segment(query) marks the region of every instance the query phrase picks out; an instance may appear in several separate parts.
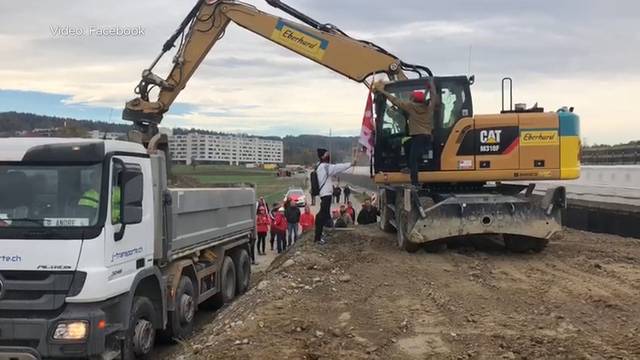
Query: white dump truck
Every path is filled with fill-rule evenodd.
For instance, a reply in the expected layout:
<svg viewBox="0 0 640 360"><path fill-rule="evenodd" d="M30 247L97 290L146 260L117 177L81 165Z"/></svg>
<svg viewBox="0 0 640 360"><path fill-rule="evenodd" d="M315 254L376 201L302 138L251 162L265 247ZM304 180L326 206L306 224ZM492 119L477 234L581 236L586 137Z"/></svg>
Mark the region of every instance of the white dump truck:
<svg viewBox="0 0 640 360"><path fill-rule="evenodd" d="M151 352L157 335L171 339L184 337L192 330L195 312L200 305L219 306L247 290L250 280L249 240L254 231L255 209L255 190L249 187L181 189L168 187L166 152L158 146L166 143L166 136L158 135L149 143L80 139L34 138L16 138L0 139L0 359L14 360L51 358L130 359L147 355Z"/></svg>

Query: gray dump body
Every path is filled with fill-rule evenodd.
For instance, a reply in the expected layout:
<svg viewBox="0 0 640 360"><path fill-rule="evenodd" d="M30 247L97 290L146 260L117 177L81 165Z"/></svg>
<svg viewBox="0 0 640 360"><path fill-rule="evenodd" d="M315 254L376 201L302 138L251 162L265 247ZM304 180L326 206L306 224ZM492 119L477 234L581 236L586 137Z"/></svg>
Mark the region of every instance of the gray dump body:
<svg viewBox="0 0 640 360"><path fill-rule="evenodd" d="M255 222L255 193L253 188L211 188L209 189L169 189L172 199L169 237L168 258L178 257L196 247L213 245L217 242L225 241L244 236L253 231Z"/></svg>
<svg viewBox="0 0 640 360"><path fill-rule="evenodd" d="M248 237L255 230L255 189L248 187L201 188L187 189L166 188L166 175L160 174L164 171L164 159L160 156L153 156L154 179L156 212L157 225L155 231L155 258L159 260L170 261L209 247Z"/></svg>

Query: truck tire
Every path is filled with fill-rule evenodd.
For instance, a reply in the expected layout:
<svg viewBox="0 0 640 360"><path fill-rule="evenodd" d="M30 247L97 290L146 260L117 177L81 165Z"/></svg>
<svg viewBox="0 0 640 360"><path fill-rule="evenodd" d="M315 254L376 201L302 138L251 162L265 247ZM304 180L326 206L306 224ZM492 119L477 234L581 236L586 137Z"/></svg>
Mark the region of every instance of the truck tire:
<svg viewBox="0 0 640 360"><path fill-rule="evenodd" d="M130 315L129 324L124 343L123 356L124 360L148 359L155 342L155 338L156 332L152 321L155 311L152 303L147 297L134 297Z"/></svg>
<svg viewBox="0 0 640 360"><path fill-rule="evenodd" d="M387 207L389 194L387 193L390 190L382 189L379 194L379 203L380 219L378 224L381 230L385 232L391 233L397 230L393 226L390 221L394 216L393 212Z"/></svg>
<svg viewBox="0 0 640 360"><path fill-rule="evenodd" d="M231 257L225 256L222 266L220 270L221 274L220 273L221 284L220 291L202 304L206 309L215 310L221 308L223 305L232 301L236 292L236 281L235 266Z"/></svg>
<svg viewBox="0 0 640 360"><path fill-rule="evenodd" d="M193 330L194 319L197 306L197 296L193 282L190 277L183 275L176 290L175 302L175 310L168 313L168 318L167 329L161 333L163 340L174 341L188 337Z"/></svg>
<svg viewBox="0 0 640 360"><path fill-rule="evenodd" d="M420 244L416 244L409 241L409 233L408 229L409 225L409 217L411 214L404 209L403 203L403 194L400 192L396 192L396 220L398 247L406 252L413 253L417 251L422 247Z"/></svg>
<svg viewBox="0 0 640 360"><path fill-rule="evenodd" d="M236 294L239 295L244 294L248 289L250 285L251 271L251 263L250 258L248 253L246 249L242 249L237 252L237 255L234 260L235 265L236 281Z"/></svg>

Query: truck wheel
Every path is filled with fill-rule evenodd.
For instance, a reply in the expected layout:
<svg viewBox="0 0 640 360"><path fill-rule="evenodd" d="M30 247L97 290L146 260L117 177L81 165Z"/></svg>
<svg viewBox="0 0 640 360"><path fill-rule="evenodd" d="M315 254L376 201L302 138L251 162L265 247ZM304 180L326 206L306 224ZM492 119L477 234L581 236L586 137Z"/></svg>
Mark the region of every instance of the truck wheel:
<svg viewBox="0 0 640 360"><path fill-rule="evenodd" d="M388 201L387 197L388 197L387 190L381 190L379 196L380 200L379 207L380 215L379 226L382 231L390 233L396 230L390 222L394 215L391 210L387 207Z"/></svg>
<svg viewBox="0 0 640 360"><path fill-rule="evenodd" d="M134 297L129 322L129 328L127 332L123 350L124 354L123 358L127 360L142 359L147 359L154 345L156 332L152 321L155 311L152 303L147 297Z"/></svg>
<svg viewBox="0 0 640 360"><path fill-rule="evenodd" d="M404 210L403 205L403 198L401 194L397 192L396 197L396 206L395 217L397 229L397 244L399 248L406 251L410 253L415 253L421 248L421 244L416 244L409 241L408 237L409 217L411 214Z"/></svg>
<svg viewBox="0 0 640 360"><path fill-rule="evenodd" d="M220 272L221 272L220 276L221 282L219 292L201 304L205 309L216 310L220 308L225 304L231 302L235 296L236 290L236 281L235 266L231 257L225 256Z"/></svg>
<svg viewBox="0 0 640 360"><path fill-rule="evenodd" d="M238 295L245 293L248 289L250 284L251 270L251 265L250 258L248 252L244 248L237 252L237 256L234 260L235 265L236 281L236 291Z"/></svg>
<svg viewBox="0 0 640 360"><path fill-rule="evenodd" d="M398 222L398 228L397 235L398 247L401 249L406 251L410 253L415 253L421 248L421 244L416 244L409 241L406 234L406 229L403 228L403 226L406 226L406 223L402 224L401 222Z"/></svg>
<svg viewBox="0 0 640 360"><path fill-rule="evenodd" d="M176 290L175 303L175 310L169 313L168 325L166 330L162 334L163 338L168 340L185 339L193 330L193 326L195 314L197 306L197 298L194 287L193 282L191 278L183 275L181 278Z"/></svg>
<svg viewBox="0 0 640 360"><path fill-rule="evenodd" d="M222 268L221 285L221 291L222 299L225 304L230 302L234 299L236 292L236 275L234 263L231 257L226 256L224 260Z"/></svg>

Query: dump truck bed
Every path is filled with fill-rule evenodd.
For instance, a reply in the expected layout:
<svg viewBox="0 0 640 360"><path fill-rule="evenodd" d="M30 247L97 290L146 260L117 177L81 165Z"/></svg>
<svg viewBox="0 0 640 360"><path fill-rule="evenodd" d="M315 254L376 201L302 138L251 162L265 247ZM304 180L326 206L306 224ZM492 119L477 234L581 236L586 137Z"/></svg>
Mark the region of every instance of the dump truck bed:
<svg viewBox="0 0 640 360"><path fill-rule="evenodd" d="M209 247L234 242L242 238L246 239L255 231L255 218L256 210L255 189L245 186L230 186L210 188L172 188L167 186L166 163L164 156L155 154L151 156L154 175L154 200L156 224L154 231L155 236L154 259L165 263Z"/></svg>
<svg viewBox="0 0 640 360"><path fill-rule="evenodd" d="M171 196L171 206L167 207L168 213L165 218L168 222L166 239L168 240L166 258L170 260L204 246L210 246L244 236L252 232L255 226L255 191L251 188L239 187L235 188L174 189L168 189Z"/></svg>

